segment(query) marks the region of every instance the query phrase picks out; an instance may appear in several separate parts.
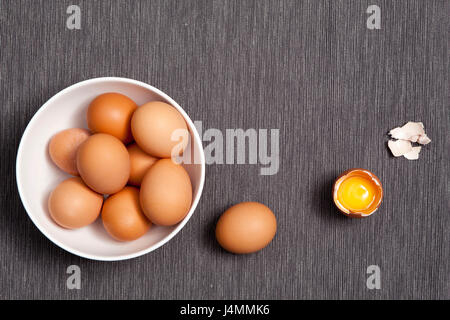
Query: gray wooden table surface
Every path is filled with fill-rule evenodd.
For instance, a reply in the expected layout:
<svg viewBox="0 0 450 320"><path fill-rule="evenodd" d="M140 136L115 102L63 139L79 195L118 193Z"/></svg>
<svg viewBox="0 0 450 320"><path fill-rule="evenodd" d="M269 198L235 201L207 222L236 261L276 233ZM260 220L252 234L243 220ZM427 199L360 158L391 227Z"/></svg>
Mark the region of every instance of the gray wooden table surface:
<svg viewBox="0 0 450 320"><path fill-rule="evenodd" d="M388 0L336 1L264 0L40 1L12 1L0 0L1 200L0 225L0 298L111 299L248 299L450 299L449 166L449 1ZM89 261L67 253L47 240L30 221L20 201L15 180L15 160L18 143L29 120L44 102L63 88L82 80L102 76L121 76L143 81L163 90L183 106L193 120L202 120L204 128L280 129L280 169L276 175L260 176L260 165L209 165L203 195L194 216L176 237L157 251L133 260L109 263ZM247 200L261 201L272 208L278 219L278 234L271 245L257 254L242 256L231 255L219 248L214 238L214 225L222 211L232 204ZM384 184L385 198L381 208L374 216L363 220L348 219L338 214L330 198L331 183L339 173L351 167L364 167L376 173ZM393 158L386 147L388 130L409 120L422 121L433 142L424 148L417 162ZM381 30L366 29L367 7L373 3L382 8ZM82 30L66 29L67 7L75 3L81 8ZM81 267L82 285L80 290L68 290L66 268L73 264ZM368 290L366 268L377 264L381 271L381 290Z"/></svg>

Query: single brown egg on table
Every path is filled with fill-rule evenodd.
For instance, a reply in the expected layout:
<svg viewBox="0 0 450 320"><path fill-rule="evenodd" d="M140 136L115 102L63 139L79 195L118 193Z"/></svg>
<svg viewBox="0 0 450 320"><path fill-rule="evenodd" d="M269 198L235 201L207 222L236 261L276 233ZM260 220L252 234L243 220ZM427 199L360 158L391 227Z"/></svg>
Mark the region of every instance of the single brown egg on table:
<svg viewBox="0 0 450 320"><path fill-rule="evenodd" d="M174 163L171 159L161 159L156 162L147 172L144 177L141 185L140 194L140 200L141 206L145 214L150 220L154 224L165 226L169 226L174 225L183 220L189 211L192 201L192 185L188 174L182 166Z"/></svg>
<svg viewBox="0 0 450 320"><path fill-rule="evenodd" d="M128 97L122 94L110 92L100 95L93 100L89 106L87 113L87 121L89 129L94 133L105 133L114 136L126 144L131 142L133 139L131 132L131 119L134 112L137 108L136 103Z"/></svg>
<svg viewBox="0 0 450 320"><path fill-rule="evenodd" d="M88 130L79 128L73 128L71 129L63 130L52 137L49 144L49 155L52 160L59 168L65 172L75 176L79 175L76 163L76 154L79 146L90 136L90 132Z"/></svg>
<svg viewBox="0 0 450 320"><path fill-rule="evenodd" d="M95 134L88 138L79 148L77 154L77 167L81 177L88 186L95 191L102 194L113 194L121 190L126 184L130 175L130 158L127 150L124 144L118 139L110 135L101 133Z"/></svg>
<svg viewBox="0 0 450 320"><path fill-rule="evenodd" d="M77 229L88 225L95 221L99 215L103 204L103 195L96 193L85 185L81 178L77 177L73 177L62 182L52 191L48 200L48 206L50 214L54 221L59 225L68 229Z"/></svg>
<svg viewBox="0 0 450 320"><path fill-rule="evenodd" d="M139 189L132 187L125 187L125 188L106 199L103 206L101 214L104 227L113 238L120 241L132 241L137 239L144 235L151 227L151 223L144 214L140 206L139 199Z"/></svg>
<svg viewBox="0 0 450 320"><path fill-rule="evenodd" d="M163 102L155 101L144 104L134 112L131 122L131 127L133 136L136 142L142 150L151 155L160 158L170 158L173 152L177 155L182 154L189 141L189 132L187 129L187 125L182 115L172 106Z"/></svg>
<svg viewBox="0 0 450 320"><path fill-rule="evenodd" d="M148 170L158 159L144 152L137 144L133 143L127 147L129 153L130 159L130 175L128 183L134 186L140 186L143 178L145 174Z"/></svg>
<svg viewBox="0 0 450 320"><path fill-rule="evenodd" d="M260 250L268 245L272 240L276 234L277 226L276 218L272 211L266 206L260 203L254 202L244 202L233 206L226 210L219 219L216 228L216 238L220 245L226 250L233 253L240 254L252 253Z"/></svg>

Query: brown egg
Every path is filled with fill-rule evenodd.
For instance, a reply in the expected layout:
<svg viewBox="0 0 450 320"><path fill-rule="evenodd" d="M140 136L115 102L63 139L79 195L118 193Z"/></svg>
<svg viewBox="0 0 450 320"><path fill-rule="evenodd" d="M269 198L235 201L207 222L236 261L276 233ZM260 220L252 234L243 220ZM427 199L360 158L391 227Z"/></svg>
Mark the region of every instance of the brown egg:
<svg viewBox="0 0 450 320"><path fill-rule="evenodd" d="M130 157L130 175L128 183L135 186L140 186L143 178L145 174L148 170L158 159L145 153L142 149L140 149L138 145L134 143L127 147Z"/></svg>
<svg viewBox="0 0 450 320"><path fill-rule="evenodd" d="M50 214L54 221L61 226L68 229L77 229L88 225L95 221L99 215L102 207L103 200L103 196L93 191L87 187L79 177L74 177L66 180L59 184L52 192L48 200L48 206Z"/></svg>
<svg viewBox="0 0 450 320"><path fill-rule="evenodd" d="M271 210L266 206L260 203L254 202L244 202L231 207L223 213L218 222L216 228L216 238L220 245L227 251L238 254L244 254L258 251L267 246L275 236L277 228L277 224L275 216Z"/></svg>
<svg viewBox="0 0 450 320"><path fill-rule="evenodd" d="M106 194L112 194L121 190L127 183L130 173L130 161L128 151L122 142L113 136L105 134L94 134L85 141L79 148L77 154L77 165L80 175L84 181L90 188L99 193Z"/></svg>
<svg viewBox="0 0 450 320"><path fill-rule="evenodd" d="M141 149L153 156L161 158L171 158L172 150L176 147L179 148L177 154L181 154L187 146L189 136L186 123L182 115L171 105L161 102L156 101L145 104L137 109L133 115L131 122L132 132L135 140ZM178 139L172 140L172 134L179 134L180 131L185 133L185 139Z"/></svg>
<svg viewBox="0 0 450 320"><path fill-rule="evenodd" d="M192 198L192 185L188 174L184 168L180 165L176 164L169 159L161 159L156 162L148 171L144 177L141 185L140 198L141 207L146 215L154 224L166 226L174 225L181 221L187 214L191 206Z"/></svg>
<svg viewBox="0 0 450 320"><path fill-rule="evenodd" d="M49 153L52 160L59 168L65 172L75 176L79 175L76 164L76 153L79 147L90 135L89 131L84 129L76 128L72 128L60 132L53 136L49 144Z"/></svg>
<svg viewBox="0 0 450 320"><path fill-rule="evenodd" d="M150 229L151 224L142 211L139 201L139 189L132 187L125 187L124 189L109 197L105 202L101 213L104 226L110 235L117 240L122 241L130 241L138 239Z"/></svg>
<svg viewBox="0 0 450 320"><path fill-rule="evenodd" d="M131 132L131 124L130 124L133 113L137 107L136 103L128 97L119 93L105 93L95 98L91 103L88 109L87 116L88 127L90 128L93 133L106 133L114 136L126 144L132 141L133 139Z"/></svg>

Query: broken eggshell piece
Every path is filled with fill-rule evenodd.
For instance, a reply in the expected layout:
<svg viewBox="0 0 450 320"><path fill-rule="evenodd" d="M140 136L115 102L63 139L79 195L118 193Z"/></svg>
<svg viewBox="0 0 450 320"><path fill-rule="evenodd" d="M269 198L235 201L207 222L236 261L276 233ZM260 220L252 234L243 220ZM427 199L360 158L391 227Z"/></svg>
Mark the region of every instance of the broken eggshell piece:
<svg viewBox="0 0 450 320"><path fill-rule="evenodd" d="M417 160L419 158L419 154L422 148L423 147L417 146L419 147L412 147L412 150L409 152L403 155L403 156L409 160Z"/></svg>
<svg viewBox="0 0 450 320"><path fill-rule="evenodd" d="M413 147L412 143L417 143L423 145L429 144L432 140L425 134L423 122L412 122L410 121L403 126L392 129L388 134L394 139L399 139L397 140L391 140L388 142L388 146L392 153L396 157L403 156L409 160L417 160L419 156L421 149L419 146Z"/></svg>
<svg viewBox="0 0 450 320"><path fill-rule="evenodd" d="M423 123L419 122L409 122L404 125L405 126L395 128L390 131L389 134L392 138L402 140L406 140L410 141L415 142L419 139L420 136L425 134Z"/></svg>
<svg viewBox="0 0 450 320"><path fill-rule="evenodd" d="M404 140L425 145L431 142L431 139L426 135L424 130L424 126L422 122L412 122L410 121L403 126L392 129L389 134L393 139Z"/></svg>
<svg viewBox="0 0 450 320"><path fill-rule="evenodd" d="M411 142L406 140L399 140L393 141L395 140L392 140L388 141L388 146L392 153L395 157L399 157L408 153L412 151L413 148Z"/></svg>
<svg viewBox="0 0 450 320"><path fill-rule="evenodd" d="M426 145L430 143L431 141L431 139L425 134L424 134L420 136L417 141L419 144Z"/></svg>

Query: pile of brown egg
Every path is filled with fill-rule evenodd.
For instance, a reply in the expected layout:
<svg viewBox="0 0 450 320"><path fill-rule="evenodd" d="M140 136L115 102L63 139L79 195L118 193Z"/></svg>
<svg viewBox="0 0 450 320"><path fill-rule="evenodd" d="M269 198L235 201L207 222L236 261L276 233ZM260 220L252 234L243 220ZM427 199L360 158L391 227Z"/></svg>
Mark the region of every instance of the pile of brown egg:
<svg viewBox="0 0 450 320"><path fill-rule="evenodd" d="M139 107L131 98L119 93L105 93L95 98L90 104L87 111L87 125L89 129L73 128L57 133L49 142L49 153L52 160L60 169L74 176L62 182L52 191L48 200L48 206L51 217L60 226L69 229L81 228L92 223L101 215L104 227L113 238L120 241L131 241L137 239L146 233L153 225L171 226L180 222L189 212L192 201L192 185L188 174L184 168L172 160L174 154L179 155L183 153L189 141L189 132L183 116L172 106L166 103L157 101L149 102Z"/></svg>

